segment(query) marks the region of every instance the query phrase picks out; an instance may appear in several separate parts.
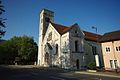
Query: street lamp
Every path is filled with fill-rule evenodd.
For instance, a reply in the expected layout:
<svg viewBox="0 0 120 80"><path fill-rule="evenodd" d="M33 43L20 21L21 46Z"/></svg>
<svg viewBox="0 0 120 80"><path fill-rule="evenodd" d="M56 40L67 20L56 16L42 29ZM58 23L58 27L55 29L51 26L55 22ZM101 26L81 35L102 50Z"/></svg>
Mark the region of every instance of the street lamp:
<svg viewBox="0 0 120 80"><path fill-rule="evenodd" d="M96 35L97 33L97 27L93 26L92 25L92 29L95 29L96 31Z"/></svg>

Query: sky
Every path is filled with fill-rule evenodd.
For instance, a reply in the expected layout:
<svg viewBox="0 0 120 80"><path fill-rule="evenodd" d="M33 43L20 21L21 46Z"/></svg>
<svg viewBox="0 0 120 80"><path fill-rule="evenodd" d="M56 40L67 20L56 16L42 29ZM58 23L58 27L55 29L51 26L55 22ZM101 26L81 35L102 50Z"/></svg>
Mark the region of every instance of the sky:
<svg viewBox="0 0 120 80"><path fill-rule="evenodd" d="M70 26L74 24L74 23L78 23L81 29L87 31L95 33L95 29L92 29L92 25L93 26L97 27L97 33L102 35L107 32L115 31L116 30L120 30L120 0L2 0L3 5L4 4L6 12L3 14L4 18L7 18L6 23L6 33L4 37L2 38L7 40L13 37L14 36L21 36L25 35L33 37L36 42L38 42L39 26L39 15L42 9L45 8L50 10L54 12L54 23L62 24L63 25Z"/></svg>

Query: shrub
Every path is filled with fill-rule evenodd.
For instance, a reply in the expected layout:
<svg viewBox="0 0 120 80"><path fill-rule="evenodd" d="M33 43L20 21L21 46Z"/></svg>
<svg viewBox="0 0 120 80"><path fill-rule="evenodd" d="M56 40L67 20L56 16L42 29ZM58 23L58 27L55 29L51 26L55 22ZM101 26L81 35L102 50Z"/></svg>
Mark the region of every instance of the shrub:
<svg viewBox="0 0 120 80"><path fill-rule="evenodd" d="M96 63L95 62L91 62L86 66L90 69L96 69Z"/></svg>

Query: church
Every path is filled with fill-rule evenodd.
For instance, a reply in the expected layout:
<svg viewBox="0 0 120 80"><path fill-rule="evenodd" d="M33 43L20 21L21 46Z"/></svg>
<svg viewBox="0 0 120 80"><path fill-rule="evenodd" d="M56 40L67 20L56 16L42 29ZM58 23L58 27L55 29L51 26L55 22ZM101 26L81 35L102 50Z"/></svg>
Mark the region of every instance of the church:
<svg viewBox="0 0 120 80"><path fill-rule="evenodd" d="M59 24L54 23L54 12L46 9L43 9L40 14L40 23L39 30L38 55L38 59L37 64L44 67L50 67L54 66L67 69L82 69L86 67L90 62L95 62L98 67L102 65L101 57L101 53L100 44L96 41L102 36L97 34L85 31L84 32L76 22L75 24L68 26L66 26Z"/></svg>

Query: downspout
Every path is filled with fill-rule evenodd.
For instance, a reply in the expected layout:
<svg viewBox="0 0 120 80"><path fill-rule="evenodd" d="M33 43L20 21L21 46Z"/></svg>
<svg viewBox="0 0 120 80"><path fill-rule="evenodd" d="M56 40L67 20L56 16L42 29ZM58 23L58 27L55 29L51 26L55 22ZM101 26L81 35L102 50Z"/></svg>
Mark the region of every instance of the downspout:
<svg viewBox="0 0 120 80"><path fill-rule="evenodd" d="M114 68L116 68L115 65L114 60L118 60L116 58L114 47L114 42L112 41L113 50L114 58L113 62L114 64Z"/></svg>

